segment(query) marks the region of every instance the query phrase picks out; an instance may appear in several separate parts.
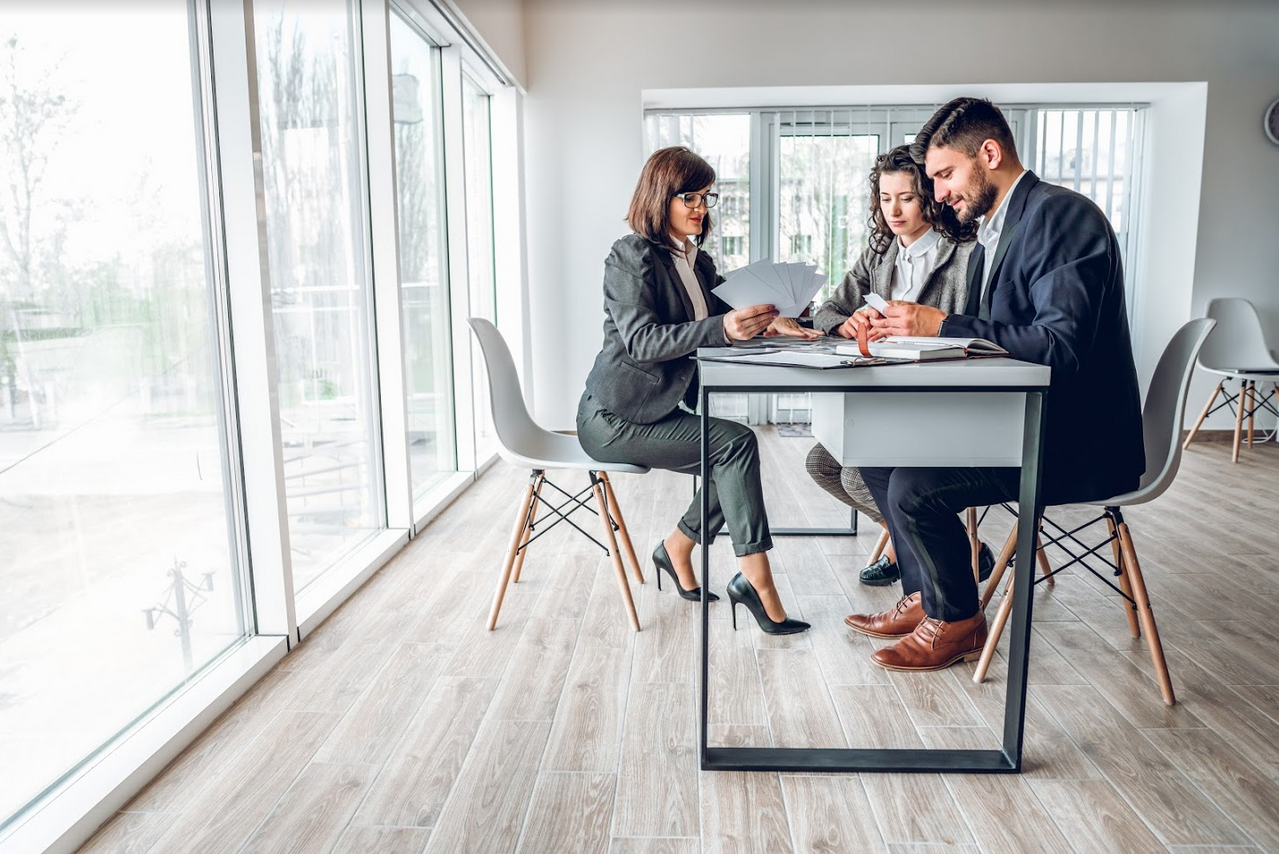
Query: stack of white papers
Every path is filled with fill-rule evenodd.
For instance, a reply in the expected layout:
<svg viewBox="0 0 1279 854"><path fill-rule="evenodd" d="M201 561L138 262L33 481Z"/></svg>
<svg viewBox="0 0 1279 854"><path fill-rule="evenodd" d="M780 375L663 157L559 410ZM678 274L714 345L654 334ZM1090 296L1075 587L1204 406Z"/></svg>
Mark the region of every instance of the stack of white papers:
<svg viewBox="0 0 1279 854"><path fill-rule="evenodd" d="M777 263L761 260L729 273L725 282L711 292L735 308L764 304L774 305L783 317L799 317L825 282L825 276L818 273L814 265L803 263Z"/></svg>

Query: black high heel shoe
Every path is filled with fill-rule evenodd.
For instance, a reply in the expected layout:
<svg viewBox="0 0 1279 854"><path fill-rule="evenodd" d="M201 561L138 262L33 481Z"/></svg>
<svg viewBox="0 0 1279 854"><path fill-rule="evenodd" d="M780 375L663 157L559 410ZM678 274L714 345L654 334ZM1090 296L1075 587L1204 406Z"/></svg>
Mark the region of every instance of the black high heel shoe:
<svg viewBox="0 0 1279 854"><path fill-rule="evenodd" d="M680 596L686 600L701 601L701 588L697 587L687 590L682 588L670 558L666 550L663 541L659 543L652 556L655 567L659 570L657 574L658 589L661 590L661 584L662 570L669 574ZM718 601L719 597L715 594L708 591L707 596L708 601Z"/></svg>
<svg viewBox="0 0 1279 854"><path fill-rule="evenodd" d="M754 617L763 633L781 635L798 633L808 630L811 626L807 622L787 618L779 622L773 621L768 615L753 585L739 571L727 585L727 593L732 604L733 626L736 631L736 605L743 604Z"/></svg>

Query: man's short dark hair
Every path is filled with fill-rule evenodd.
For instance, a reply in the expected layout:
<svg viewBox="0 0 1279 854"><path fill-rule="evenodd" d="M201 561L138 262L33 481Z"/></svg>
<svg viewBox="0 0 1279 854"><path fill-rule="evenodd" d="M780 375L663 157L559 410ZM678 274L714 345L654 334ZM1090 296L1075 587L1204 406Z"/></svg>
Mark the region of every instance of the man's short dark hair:
<svg viewBox="0 0 1279 854"><path fill-rule="evenodd" d="M929 148L944 147L959 151L969 157L975 157L985 140L990 139L996 141L1007 155L1019 160L1010 126L1000 110L987 99L961 97L952 100L937 111L922 127L911 144L911 158L922 165Z"/></svg>

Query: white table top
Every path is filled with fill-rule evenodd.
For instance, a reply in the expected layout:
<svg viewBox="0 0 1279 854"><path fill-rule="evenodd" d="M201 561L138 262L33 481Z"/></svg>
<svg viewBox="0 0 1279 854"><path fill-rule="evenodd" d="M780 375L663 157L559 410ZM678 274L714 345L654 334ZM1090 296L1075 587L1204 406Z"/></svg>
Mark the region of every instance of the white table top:
<svg viewBox="0 0 1279 854"><path fill-rule="evenodd" d="M1027 390L1047 389L1050 377L1050 367L1006 358L981 358L969 360L956 360L875 366L825 369L737 364L727 361L698 361L702 386L722 391L737 387L789 387L818 392L827 386L833 391L877 391L951 387L967 390L998 390L1008 388Z"/></svg>

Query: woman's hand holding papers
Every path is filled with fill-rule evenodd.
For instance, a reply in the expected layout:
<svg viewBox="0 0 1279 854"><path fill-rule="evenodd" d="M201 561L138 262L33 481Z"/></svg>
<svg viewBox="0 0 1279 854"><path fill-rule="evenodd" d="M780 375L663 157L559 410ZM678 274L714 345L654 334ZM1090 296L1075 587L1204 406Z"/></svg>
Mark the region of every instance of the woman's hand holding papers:
<svg viewBox="0 0 1279 854"><path fill-rule="evenodd" d="M743 341L751 339L765 330L778 316L778 312L773 305L761 304L733 310L724 315L723 325L726 338L731 341Z"/></svg>

